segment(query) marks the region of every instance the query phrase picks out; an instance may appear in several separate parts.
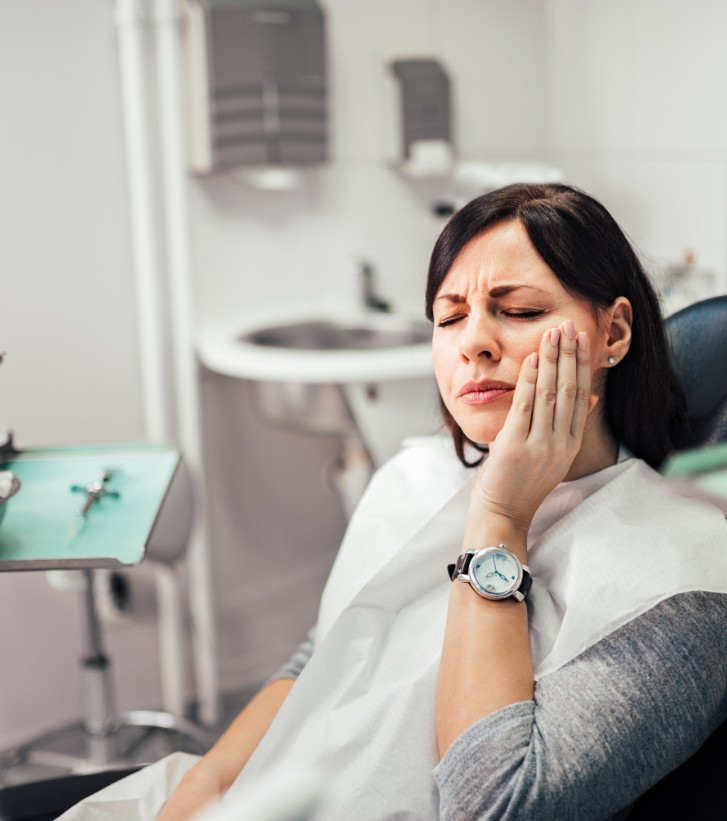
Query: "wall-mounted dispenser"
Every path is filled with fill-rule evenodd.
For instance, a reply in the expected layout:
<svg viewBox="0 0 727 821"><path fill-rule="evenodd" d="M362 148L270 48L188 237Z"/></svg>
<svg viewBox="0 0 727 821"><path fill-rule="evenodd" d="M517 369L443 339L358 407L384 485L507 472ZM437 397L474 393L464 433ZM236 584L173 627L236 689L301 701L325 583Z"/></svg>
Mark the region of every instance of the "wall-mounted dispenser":
<svg viewBox="0 0 727 821"><path fill-rule="evenodd" d="M315 0L186 0L186 55L190 121L189 140L190 168L200 174L239 168L293 168L322 163L327 159L327 121L325 32L323 12Z"/></svg>
<svg viewBox="0 0 727 821"><path fill-rule="evenodd" d="M454 151L452 143L450 81L440 63L433 59L401 59L393 62L390 67L401 83L401 103L402 123L401 127L402 151L401 170L409 176L419 178L446 176L451 172L454 159Z"/></svg>
<svg viewBox="0 0 727 821"><path fill-rule="evenodd" d="M456 158L453 138L450 81L442 65L435 59L399 59L390 63L391 72L400 82L399 104L401 127L400 147L395 166L405 178L414 182L414 188L430 198L433 188L427 182L434 182L439 192L429 206L436 216L447 217L471 199L484 193L515 182L545 183L559 181L562 177L561 170L553 166L527 160L502 161L472 160L464 161ZM417 185L422 180L426 185Z"/></svg>

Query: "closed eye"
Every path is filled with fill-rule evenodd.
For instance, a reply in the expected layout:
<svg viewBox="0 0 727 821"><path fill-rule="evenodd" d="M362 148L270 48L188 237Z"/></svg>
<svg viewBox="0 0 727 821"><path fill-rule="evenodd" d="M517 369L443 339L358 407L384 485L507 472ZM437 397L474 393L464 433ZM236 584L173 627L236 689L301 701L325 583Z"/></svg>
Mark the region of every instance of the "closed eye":
<svg viewBox="0 0 727 821"><path fill-rule="evenodd" d="M525 310L521 311L502 311L503 315L511 318L520 319L528 319L535 318L540 316L545 312L542 310Z"/></svg>
<svg viewBox="0 0 727 821"><path fill-rule="evenodd" d="M463 314L449 319L442 320L437 323L437 327L441 328L445 328L449 326L454 324L464 318Z"/></svg>

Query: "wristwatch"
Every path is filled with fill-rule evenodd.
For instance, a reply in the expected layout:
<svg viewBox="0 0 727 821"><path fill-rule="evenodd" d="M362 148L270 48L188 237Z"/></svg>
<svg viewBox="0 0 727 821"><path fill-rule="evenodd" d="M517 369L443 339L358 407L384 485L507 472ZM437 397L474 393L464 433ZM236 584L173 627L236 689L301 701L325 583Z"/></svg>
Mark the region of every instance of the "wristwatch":
<svg viewBox="0 0 727 821"><path fill-rule="evenodd" d="M488 546L478 550L469 550L459 556L455 564L447 565L450 579L469 583L476 593L487 599L500 600L512 597L518 601L524 601L532 585L532 578L529 568L521 563L504 543L497 546Z"/></svg>

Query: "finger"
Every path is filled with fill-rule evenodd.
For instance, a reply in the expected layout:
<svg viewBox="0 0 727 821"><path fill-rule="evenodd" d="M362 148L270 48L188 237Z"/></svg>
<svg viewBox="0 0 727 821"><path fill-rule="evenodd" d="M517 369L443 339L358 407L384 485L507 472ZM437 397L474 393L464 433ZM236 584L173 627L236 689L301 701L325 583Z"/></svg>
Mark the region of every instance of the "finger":
<svg viewBox="0 0 727 821"><path fill-rule="evenodd" d="M557 369L557 397L555 406L553 426L554 431L564 434L571 434L575 402L578 390L577 379L577 370L579 366L576 359L577 344L575 327L572 320L566 320L563 324L561 333Z"/></svg>
<svg viewBox="0 0 727 821"><path fill-rule="evenodd" d="M538 374L533 411L531 429L531 435L552 435L554 412L556 402L557 374L558 361L561 332L559 328L554 328L545 332L541 340L539 351L539 361Z"/></svg>
<svg viewBox="0 0 727 821"><path fill-rule="evenodd" d="M507 436L511 436L522 441L526 439L530 430L539 366L539 355L534 352L527 356L523 362L513 395L511 407L502 430Z"/></svg>
<svg viewBox="0 0 727 821"><path fill-rule="evenodd" d="M590 347L588 336L584 331L577 335L576 346L576 360L577 364L576 379L577 388L571 424L571 434L576 437L582 437L588 415L595 405L591 391Z"/></svg>

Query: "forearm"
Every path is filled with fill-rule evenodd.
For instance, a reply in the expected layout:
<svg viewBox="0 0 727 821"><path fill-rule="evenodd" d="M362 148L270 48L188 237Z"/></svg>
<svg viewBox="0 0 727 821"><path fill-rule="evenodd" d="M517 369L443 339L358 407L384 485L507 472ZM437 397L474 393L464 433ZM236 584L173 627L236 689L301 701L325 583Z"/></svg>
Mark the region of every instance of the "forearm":
<svg viewBox="0 0 727 821"><path fill-rule="evenodd" d="M529 644L526 603L513 600L493 601L479 596L467 583L454 582L451 589L439 677L436 706L438 747L441 757L457 737L480 719L507 705L531 699L534 691L533 670ZM526 559L525 537L510 524L492 518L480 520L471 517L466 530L463 550L505 543L524 564Z"/></svg>
<svg viewBox="0 0 727 821"><path fill-rule="evenodd" d="M527 637L527 614L525 604L513 600L502 602L482 600L465 584L454 584L452 589L440 670L437 697L437 733L439 752L441 757L457 737L480 719L507 705L531 699L533 694L533 671Z"/></svg>
<svg viewBox="0 0 727 821"><path fill-rule="evenodd" d="M481 821L511 819L611 818L689 756L724 719L727 708L724 700L727 650L727 635L719 628L727 614L727 595L690 592L668 599L600 641L565 666L538 681L535 699L511 705L481 719L457 738L434 772L440 795L441 821L469 818Z"/></svg>
<svg viewBox="0 0 727 821"><path fill-rule="evenodd" d="M236 778L264 736L295 682L291 679L278 679L266 685L254 696L208 753L203 757L197 766L215 774L219 780L220 793L225 792Z"/></svg>
<svg viewBox="0 0 727 821"><path fill-rule="evenodd" d="M214 746L188 771L160 814L158 821L181 821L191 817L207 803L226 792L249 759L267 731L294 683L293 679L280 678L270 682L259 691L240 713Z"/></svg>

